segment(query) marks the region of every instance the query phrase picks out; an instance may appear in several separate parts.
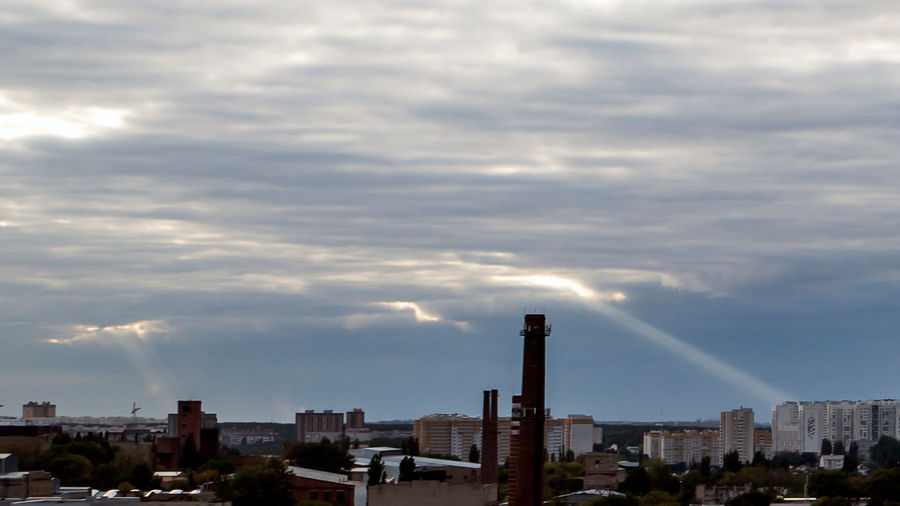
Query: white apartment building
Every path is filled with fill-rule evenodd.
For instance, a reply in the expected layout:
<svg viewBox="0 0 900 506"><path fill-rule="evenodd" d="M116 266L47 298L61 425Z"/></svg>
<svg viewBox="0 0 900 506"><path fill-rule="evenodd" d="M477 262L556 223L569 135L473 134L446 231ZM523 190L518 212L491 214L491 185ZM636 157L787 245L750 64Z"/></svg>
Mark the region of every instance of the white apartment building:
<svg viewBox="0 0 900 506"><path fill-rule="evenodd" d="M883 435L896 438L900 437L900 408L897 400L845 401L785 402L772 408L772 420L773 444L776 452L787 451L812 452L816 453L820 452L823 439L828 439L834 442L840 441L846 447L856 441L863 452Z"/></svg>

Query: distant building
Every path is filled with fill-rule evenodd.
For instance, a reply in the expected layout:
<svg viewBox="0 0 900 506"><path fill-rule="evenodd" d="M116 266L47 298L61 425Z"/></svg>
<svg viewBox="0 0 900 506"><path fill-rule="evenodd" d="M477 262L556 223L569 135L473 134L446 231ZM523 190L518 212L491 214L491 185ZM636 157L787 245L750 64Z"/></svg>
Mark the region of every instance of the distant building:
<svg viewBox="0 0 900 506"><path fill-rule="evenodd" d="M844 455L821 455L819 462L819 468L825 470L842 470L844 463Z"/></svg>
<svg viewBox="0 0 900 506"><path fill-rule="evenodd" d="M366 482L360 481L352 481L345 475L291 466L288 469L290 487L294 501L321 501L335 505L348 506L367 506L367 491Z"/></svg>
<svg viewBox="0 0 900 506"><path fill-rule="evenodd" d="M754 449L754 417L752 409L748 408L741 408L722 412L720 418L720 437L722 454L724 455L732 451L737 451L739 457L742 462L751 462L753 457Z"/></svg>
<svg viewBox="0 0 900 506"><path fill-rule="evenodd" d="M816 401L786 402L772 408L772 435L774 452L792 451L819 453L824 439L843 443L845 447L856 441L862 454L882 436L900 438L900 403L894 399L860 401Z"/></svg>
<svg viewBox="0 0 900 506"><path fill-rule="evenodd" d="M772 459L775 455L772 438L772 429L766 429L754 428L754 455L758 452L762 454L766 459Z"/></svg>
<svg viewBox="0 0 900 506"><path fill-rule="evenodd" d="M455 456L467 460L472 443L482 452L482 418L455 414L434 414L426 415L414 421L413 436L419 440L420 452ZM594 444L602 443L602 428L593 427L593 418L585 415L571 415L562 419L547 418L545 422L545 446L549 452L557 456L570 449L577 455L592 451ZM510 455L511 418L507 417L499 417L497 421L497 456L498 464L502 464Z"/></svg>
<svg viewBox="0 0 900 506"><path fill-rule="evenodd" d="M545 446L549 455L554 455L558 458L564 457L565 453L570 450L576 455L593 451L594 443L602 443L602 428L599 433L600 439L595 439L595 431L593 417L586 415L569 414L567 418L556 419L548 418L545 423Z"/></svg>
<svg viewBox="0 0 900 506"><path fill-rule="evenodd" d="M717 504L724 505L728 500L751 491L751 485L747 484L742 486L720 485L698 485L695 490L695 495L699 502L704 505L713 504Z"/></svg>
<svg viewBox="0 0 900 506"><path fill-rule="evenodd" d="M296 413L295 418L297 441L302 443L319 442L324 436L332 441L342 439L344 435L344 413L335 413L331 410L325 410L321 413L317 413L313 410L307 410L302 413Z"/></svg>
<svg viewBox="0 0 900 506"><path fill-rule="evenodd" d="M368 488L368 506L487 506L496 504L497 484L465 483L454 483L429 480L418 480L410 482L403 482L395 484L382 484Z"/></svg>
<svg viewBox="0 0 900 506"><path fill-rule="evenodd" d="M478 417L455 414L436 414L426 415L414 421L414 437L418 438L420 451L424 454L453 455L462 459L468 458L470 448L474 444L481 452L482 430L482 420ZM498 430L500 425L498 419Z"/></svg>
<svg viewBox="0 0 900 506"><path fill-rule="evenodd" d="M169 426L167 437L158 438L154 444L153 450L160 467L166 470L174 470L179 469L186 445L191 440L196 451L202 456L208 458L217 454L219 447L219 431L216 413L203 413L201 401L187 400L178 400L178 412L168 415Z"/></svg>
<svg viewBox="0 0 900 506"><path fill-rule="evenodd" d="M584 489L614 489L618 486L619 478L619 468L616 454L608 452L589 452L584 454L585 468Z"/></svg>
<svg viewBox="0 0 900 506"><path fill-rule="evenodd" d="M698 463L705 457L709 457L711 465L721 465L722 455L719 430L690 430L672 431L666 430L652 431L645 433L643 437L643 453L650 458L660 459L671 465L681 463L693 464Z"/></svg>
<svg viewBox="0 0 900 506"><path fill-rule="evenodd" d="M49 496L56 492L59 485L58 480L54 480L50 474L44 471L18 471L18 460L16 456L8 453L0 453L0 500L8 498L19 498L42 497Z"/></svg>
<svg viewBox="0 0 900 506"><path fill-rule="evenodd" d="M22 414L22 419L43 418L56 418L56 405L49 402L38 403L33 401L23 405Z"/></svg>
<svg viewBox="0 0 900 506"><path fill-rule="evenodd" d="M365 414L363 410L358 408L356 408L351 411L346 412L346 429L361 429L365 427Z"/></svg>

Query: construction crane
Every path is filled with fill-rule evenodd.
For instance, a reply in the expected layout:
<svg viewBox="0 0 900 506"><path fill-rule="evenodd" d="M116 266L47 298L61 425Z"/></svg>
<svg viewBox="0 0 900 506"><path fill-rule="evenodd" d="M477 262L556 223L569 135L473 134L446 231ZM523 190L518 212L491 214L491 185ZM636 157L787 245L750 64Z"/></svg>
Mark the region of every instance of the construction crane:
<svg viewBox="0 0 900 506"><path fill-rule="evenodd" d="M137 413L141 408L136 406L136 402L133 402L133 407L131 411L133 421L137 420L136 419L136 415Z"/></svg>

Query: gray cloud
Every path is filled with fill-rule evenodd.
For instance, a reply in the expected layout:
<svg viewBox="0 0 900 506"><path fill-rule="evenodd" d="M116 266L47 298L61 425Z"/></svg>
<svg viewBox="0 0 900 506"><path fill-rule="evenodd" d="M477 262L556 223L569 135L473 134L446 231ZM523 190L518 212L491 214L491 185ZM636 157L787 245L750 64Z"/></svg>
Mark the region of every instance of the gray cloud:
<svg viewBox="0 0 900 506"><path fill-rule="evenodd" d="M794 359L744 350L747 342L803 354L816 334L836 343L850 333L867 334L875 350L890 346L884 300L897 290L898 187L895 180L899 18L888 3L682 2L572 2L414 4L371 2L277 5L74 2L12 2L0 17L0 343L4 371L34 371L78 387L98 381L80 361L110 362L107 381L143 352L149 360L115 397L125 406L141 388L155 392L147 411L170 409L171 397L193 395L226 406L227 392L249 396L217 410L233 418L282 417L297 408L365 407L376 417L414 417L428 410L477 411L477 391L490 385L516 390L516 332L522 307L550 310L563 334L551 342L555 385L580 384L606 366L601 382L637 371L646 376L622 396L673 405L667 412L691 418L729 408L746 393L721 385L702 400L678 396L705 375L582 308L571 293L527 283L537 278L589 287L640 318L783 389L810 397L840 397L797 376ZM587 386L553 396L556 410L589 411L601 418L654 417L658 410L598 394ZM167 329L125 348L116 339L68 340L86 327L118 328L152 320ZM47 380L28 397L71 398L67 411L107 409ZM848 358L857 366L888 354L821 348L818 360ZM402 404L391 395L415 375L429 376L429 387ZM361 388L359 382L371 369L408 371ZM862 382L846 387L849 397L877 396ZM238 375L238 371L272 369L273 378ZM259 389L271 389L271 402L253 401ZM445 386L473 367L461 388ZM823 313L845 316L823 329ZM173 385L150 387L158 377L171 378ZM632 358L610 365L606 353ZM344 365L336 371L321 367L328 359Z"/></svg>

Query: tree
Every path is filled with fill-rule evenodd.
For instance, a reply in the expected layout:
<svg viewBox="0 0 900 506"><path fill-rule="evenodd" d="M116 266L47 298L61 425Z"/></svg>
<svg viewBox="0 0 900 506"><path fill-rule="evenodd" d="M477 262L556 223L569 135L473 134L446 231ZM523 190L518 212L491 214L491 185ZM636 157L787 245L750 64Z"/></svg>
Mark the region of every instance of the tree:
<svg viewBox="0 0 900 506"><path fill-rule="evenodd" d="M651 490L651 482L650 477L647 472L643 467L638 467L630 472L623 481L619 484L619 491L622 492L630 493L637 496L642 496Z"/></svg>
<svg viewBox="0 0 900 506"><path fill-rule="evenodd" d="M574 462L575 458L574 450L568 449L565 454L565 461L568 462Z"/></svg>
<svg viewBox="0 0 900 506"><path fill-rule="evenodd" d="M318 443L310 443L288 444L284 454L285 458L289 459L295 466L335 473L339 473L344 469L352 468L353 461L347 452L347 448L340 442L331 442L324 438Z"/></svg>
<svg viewBox="0 0 900 506"><path fill-rule="evenodd" d="M822 471L813 473L809 477L809 495L816 497L859 497L859 492L853 485L848 478L846 474L841 471Z"/></svg>
<svg viewBox="0 0 900 506"><path fill-rule="evenodd" d="M419 456L420 452L418 439L414 437L410 437L401 443L401 447L404 455L415 456Z"/></svg>
<svg viewBox="0 0 900 506"><path fill-rule="evenodd" d="M838 440L839 441L834 441L832 450L832 454L835 455L844 455L845 451L844 450L844 446L843 442Z"/></svg>
<svg viewBox="0 0 900 506"><path fill-rule="evenodd" d="M468 461L471 463L479 463L480 455L476 444L472 444L469 450Z"/></svg>
<svg viewBox="0 0 900 506"><path fill-rule="evenodd" d="M380 454L376 454L371 458L368 470L368 485L371 486L377 485L383 483L385 479L385 467L381 459Z"/></svg>
<svg viewBox="0 0 900 506"><path fill-rule="evenodd" d="M711 459L709 456L705 456L701 459L699 471L701 477L708 478L711 474Z"/></svg>
<svg viewBox="0 0 900 506"><path fill-rule="evenodd" d="M737 450L732 450L725 454L723 458L722 470L726 472L731 472L736 473L740 471L743 466L740 460L740 457Z"/></svg>
<svg viewBox="0 0 900 506"><path fill-rule="evenodd" d="M182 449L182 456L180 460L180 467L183 469L196 469L203 464L203 459L197 450L194 435L193 433L189 433L185 439L185 443Z"/></svg>
<svg viewBox="0 0 900 506"><path fill-rule="evenodd" d="M881 436L876 444L870 448L870 458L874 461L883 466L890 467L896 466L900 461L900 442L892 437L888 436Z"/></svg>
<svg viewBox="0 0 900 506"><path fill-rule="evenodd" d="M758 466L767 467L769 466L769 462L761 451L754 452L754 454L751 466Z"/></svg>
<svg viewBox="0 0 900 506"><path fill-rule="evenodd" d="M889 503L896 503L900 502L900 467L892 467L892 468L876 470L872 475L869 481L868 488L868 493L870 497L869 505L874 506L880 506Z"/></svg>
<svg viewBox="0 0 900 506"><path fill-rule="evenodd" d="M414 458L410 456L405 456L401 461L399 468L399 481L413 481L415 477L416 464Z"/></svg>
<svg viewBox="0 0 900 506"><path fill-rule="evenodd" d="M858 459L858 445L854 440L850 445L846 455L845 456L842 471L847 472L852 472L857 470L859 462Z"/></svg>
<svg viewBox="0 0 900 506"><path fill-rule="evenodd" d="M231 485L232 505L237 506L253 506L261 504L280 506L289 506L293 504L293 499L290 492L290 478L285 464L278 459L273 459L262 465L245 467L238 473Z"/></svg>
<svg viewBox="0 0 900 506"><path fill-rule="evenodd" d="M820 455L831 455L833 450L832 442L828 439L823 439L821 446Z"/></svg>

